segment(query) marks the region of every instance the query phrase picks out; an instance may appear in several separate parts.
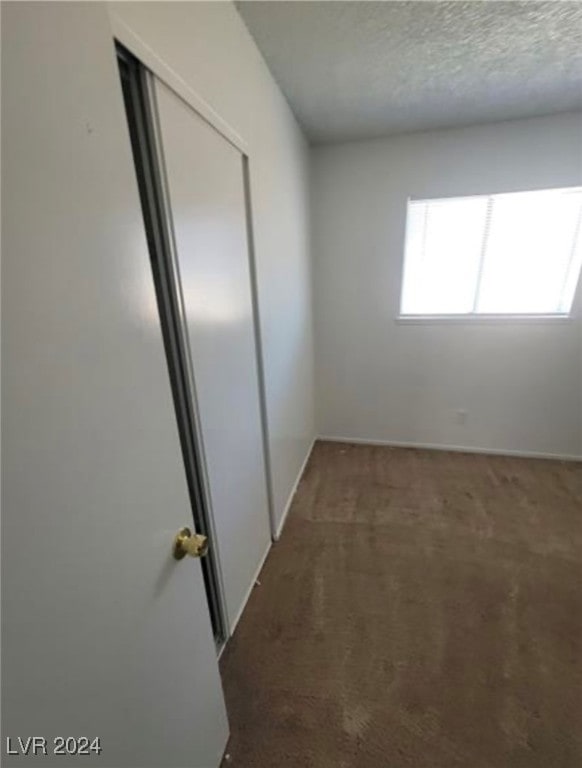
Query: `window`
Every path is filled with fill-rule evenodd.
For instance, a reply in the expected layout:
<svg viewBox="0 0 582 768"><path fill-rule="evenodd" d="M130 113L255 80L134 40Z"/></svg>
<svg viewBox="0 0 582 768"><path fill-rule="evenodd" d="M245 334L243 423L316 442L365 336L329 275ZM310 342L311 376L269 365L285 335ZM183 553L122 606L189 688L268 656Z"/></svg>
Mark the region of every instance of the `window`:
<svg viewBox="0 0 582 768"><path fill-rule="evenodd" d="M582 263L582 188L561 189L468 197L409 201L401 308L402 316L566 315L570 312Z"/></svg>

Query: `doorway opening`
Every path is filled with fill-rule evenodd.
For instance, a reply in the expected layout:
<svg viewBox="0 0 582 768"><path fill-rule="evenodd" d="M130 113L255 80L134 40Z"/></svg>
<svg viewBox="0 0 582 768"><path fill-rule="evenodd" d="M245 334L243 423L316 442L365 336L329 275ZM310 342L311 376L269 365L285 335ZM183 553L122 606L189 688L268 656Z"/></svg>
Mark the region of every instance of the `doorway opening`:
<svg viewBox="0 0 582 768"><path fill-rule="evenodd" d="M156 119L147 85L147 71L138 59L117 42L116 50L142 210L173 397L195 530L209 538L208 554L201 559L201 564L212 627L217 650L222 648L228 636L226 616L223 607L221 579L216 545L211 518L205 500L201 455L197 431L190 372L191 368L182 308L178 276L173 255L172 235L168 222L167 204L164 189L163 171L158 160L156 140Z"/></svg>

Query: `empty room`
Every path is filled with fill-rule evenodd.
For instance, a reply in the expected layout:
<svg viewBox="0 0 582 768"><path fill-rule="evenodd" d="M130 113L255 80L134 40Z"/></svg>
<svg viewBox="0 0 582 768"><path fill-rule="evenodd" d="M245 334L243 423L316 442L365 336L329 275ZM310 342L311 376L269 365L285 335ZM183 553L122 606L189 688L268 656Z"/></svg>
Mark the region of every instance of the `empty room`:
<svg viewBox="0 0 582 768"><path fill-rule="evenodd" d="M582 2L496 0L56 2L1 1L1 301L2 765L149 768L580 768L582 752Z"/></svg>

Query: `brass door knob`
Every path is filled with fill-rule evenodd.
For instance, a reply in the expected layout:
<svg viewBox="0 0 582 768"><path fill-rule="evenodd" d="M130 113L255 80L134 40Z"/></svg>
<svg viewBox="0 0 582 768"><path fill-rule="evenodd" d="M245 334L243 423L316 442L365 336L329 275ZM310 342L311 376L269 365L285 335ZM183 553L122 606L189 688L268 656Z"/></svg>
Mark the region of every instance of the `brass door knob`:
<svg viewBox="0 0 582 768"><path fill-rule="evenodd" d="M173 548L173 555L176 560L181 560L187 555L194 557L202 557L206 555L208 551L208 540L206 536L199 534L193 534L189 528L185 527L179 531L174 541Z"/></svg>

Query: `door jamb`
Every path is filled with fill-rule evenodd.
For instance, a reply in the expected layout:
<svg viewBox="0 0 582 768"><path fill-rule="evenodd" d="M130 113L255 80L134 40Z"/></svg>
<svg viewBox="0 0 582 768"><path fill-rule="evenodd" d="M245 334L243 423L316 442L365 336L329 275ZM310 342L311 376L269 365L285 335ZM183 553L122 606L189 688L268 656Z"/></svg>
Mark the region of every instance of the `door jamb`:
<svg viewBox="0 0 582 768"><path fill-rule="evenodd" d="M114 39L133 54L141 63L173 91L230 143L246 157L250 157L249 148L246 142L234 128L225 120L199 95L186 83L180 75L176 72L137 35L114 11L110 11L110 20Z"/></svg>

